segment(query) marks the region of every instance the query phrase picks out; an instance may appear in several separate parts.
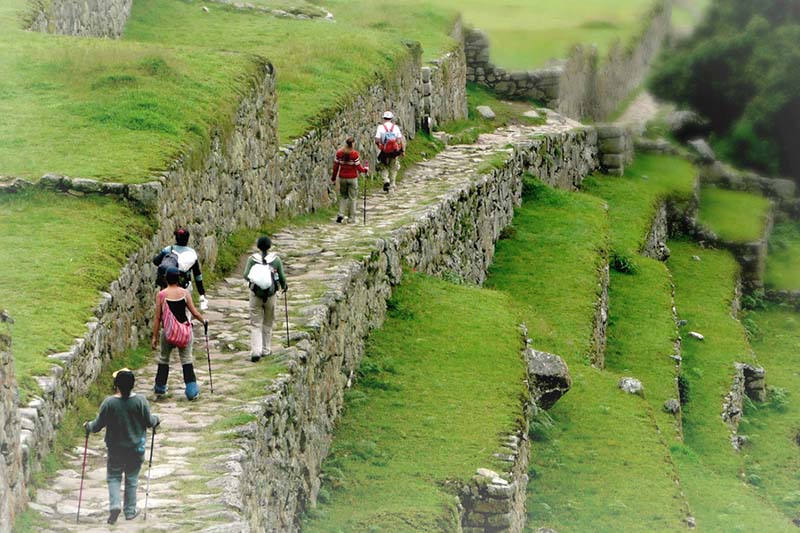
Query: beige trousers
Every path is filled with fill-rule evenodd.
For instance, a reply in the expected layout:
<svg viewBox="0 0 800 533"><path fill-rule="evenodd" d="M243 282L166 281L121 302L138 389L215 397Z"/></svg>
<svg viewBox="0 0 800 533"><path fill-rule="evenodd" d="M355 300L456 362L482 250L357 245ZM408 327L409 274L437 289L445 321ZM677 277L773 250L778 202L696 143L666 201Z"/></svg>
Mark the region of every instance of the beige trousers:
<svg viewBox="0 0 800 533"><path fill-rule="evenodd" d="M277 297L277 293L264 300L263 300L251 292L249 299L251 333L250 340L251 355L256 356L262 356L271 353L271 339L274 320L274 314Z"/></svg>

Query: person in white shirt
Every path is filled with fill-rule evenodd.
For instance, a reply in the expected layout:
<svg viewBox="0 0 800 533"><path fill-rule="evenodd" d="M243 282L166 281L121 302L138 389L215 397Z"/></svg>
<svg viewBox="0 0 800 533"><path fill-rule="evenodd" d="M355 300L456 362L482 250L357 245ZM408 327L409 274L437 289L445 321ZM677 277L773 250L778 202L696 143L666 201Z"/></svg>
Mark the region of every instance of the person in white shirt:
<svg viewBox="0 0 800 533"><path fill-rule="evenodd" d="M404 139L400 127L393 123L394 116L391 111L385 111L383 115L384 122L378 126L375 137L375 142L379 150L378 159L378 170L382 176L384 192L388 193L395 188L396 182L396 177L400 167L399 159L404 153Z"/></svg>

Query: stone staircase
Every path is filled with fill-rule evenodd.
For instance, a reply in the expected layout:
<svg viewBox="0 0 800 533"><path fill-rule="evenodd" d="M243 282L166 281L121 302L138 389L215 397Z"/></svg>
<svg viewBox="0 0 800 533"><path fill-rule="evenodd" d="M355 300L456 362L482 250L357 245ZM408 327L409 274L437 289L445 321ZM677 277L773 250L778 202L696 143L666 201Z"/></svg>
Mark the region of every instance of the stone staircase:
<svg viewBox="0 0 800 533"><path fill-rule="evenodd" d="M155 439L147 520L141 515L128 523L122 515L114 527L106 525L108 496L105 478L105 447L100 434L90 436L80 524L75 523L81 471L83 443L79 443L65 455L65 467L39 489L29 507L41 514L44 532L79 531L175 531L237 532L250 530L242 514L238 480L241 473L242 437L271 380L281 375L286 332L282 297L277 307L272 344L273 356L254 364L249 360L248 290L238 271L209 290L209 344L212 364L214 392L210 392L202 325L195 325L194 356L201 396L191 403L185 399L179 362L174 354L169 384L170 394L157 401L152 391L156 367L154 359L138 370L135 391L148 397L153 412L163 420ZM292 343L308 336L303 330L326 293L337 290L349 267L373 250L377 239L387 237L396 229L415 222L454 189L475 178L493 155L512 152L510 146L540 135L566 133L581 125L549 111L547 123L540 126L511 126L481 137L477 144L451 146L432 159L407 170L396 191L390 195L379 192L368 194L366 226L361 215L362 196L359 200L359 219L356 224L301 224L288 227L273 235L273 248L283 259L289 284L288 299L288 322ZM148 469L145 463L139 477L138 505L144 508Z"/></svg>

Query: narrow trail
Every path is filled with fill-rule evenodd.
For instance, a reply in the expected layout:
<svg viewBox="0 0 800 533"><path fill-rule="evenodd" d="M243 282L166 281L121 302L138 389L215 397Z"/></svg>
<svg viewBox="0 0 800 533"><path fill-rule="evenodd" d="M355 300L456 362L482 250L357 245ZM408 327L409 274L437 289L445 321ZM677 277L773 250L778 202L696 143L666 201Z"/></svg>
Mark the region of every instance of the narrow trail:
<svg viewBox="0 0 800 533"><path fill-rule="evenodd" d="M162 417L155 441L147 520L140 516L129 523L122 515L115 526L106 525L108 496L105 478L105 446L99 434L90 437L80 525L75 523L83 451L82 442L66 454L64 467L38 491L30 505L45 521L44 532L81 531L170 531L241 532L249 529L241 514L238 485L241 450L236 437L255 411L271 379L280 376L282 355L286 344L283 299L279 299L272 341L273 356L257 363L249 362L248 290L238 271L207 291L210 303L207 313L214 393L210 392L202 325L196 324L194 345L195 367L201 389L200 398L190 403L185 398L177 354L173 358L167 398L156 400L152 391L156 367L154 359L137 371L136 392L149 398L153 412ZM540 126L510 126L488 135L482 135L477 144L450 146L432 159L407 170L396 191L390 195L378 192L367 195L367 222L364 226L359 198L359 224L348 225L332 223L291 226L273 235L274 249L283 259L289 284L288 312L291 341L295 342L308 336L302 330L327 292L339 290L345 271L373 249L377 238L388 236L392 231L419 219L455 188L477 177L483 164L495 154L510 151L509 145L538 134L567 132L582 125L550 111L547 124ZM144 508L148 469L145 463L139 477L138 506Z"/></svg>

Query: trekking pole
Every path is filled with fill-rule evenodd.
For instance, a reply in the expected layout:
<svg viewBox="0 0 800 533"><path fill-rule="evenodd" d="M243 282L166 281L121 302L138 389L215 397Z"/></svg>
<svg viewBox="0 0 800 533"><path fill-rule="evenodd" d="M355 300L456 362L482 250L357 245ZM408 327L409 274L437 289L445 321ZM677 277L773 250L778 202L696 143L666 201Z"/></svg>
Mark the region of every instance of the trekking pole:
<svg viewBox="0 0 800 533"><path fill-rule="evenodd" d="M363 222L366 227L366 222L367 200L367 175L369 171L369 163L367 160L365 163L365 167L367 171L364 177L364 194L363 217Z"/></svg>
<svg viewBox="0 0 800 533"><path fill-rule="evenodd" d="M289 347L290 343L289 326L288 315L288 309L287 292L288 291L284 290L284 304L285 308L286 328L286 344L287 348Z"/></svg>
<svg viewBox="0 0 800 533"><path fill-rule="evenodd" d="M154 426L153 429L151 441L150 453L148 471L147 477L146 496L143 518L146 522L147 517L147 513L149 498L149 494L151 474L153 457L154 443L156 432L156 426Z"/></svg>
<svg viewBox="0 0 800 533"><path fill-rule="evenodd" d="M85 443L84 448L82 469L81 478L80 488L79 493L79 498L77 510L76 523L79 523L83 488L85 472L87 457L88 441L89 437L89 433L87 431L85 438Z"/></svg>
<svg viewBox="0 0 800 533"><path fill-rule="evenodd" d="M209 343L208 336L208 322L207 319L204 323L205 345L206 346L208 366L209 376L210 390L213 395L213 381L211 369L211 364Z"/></svg>

